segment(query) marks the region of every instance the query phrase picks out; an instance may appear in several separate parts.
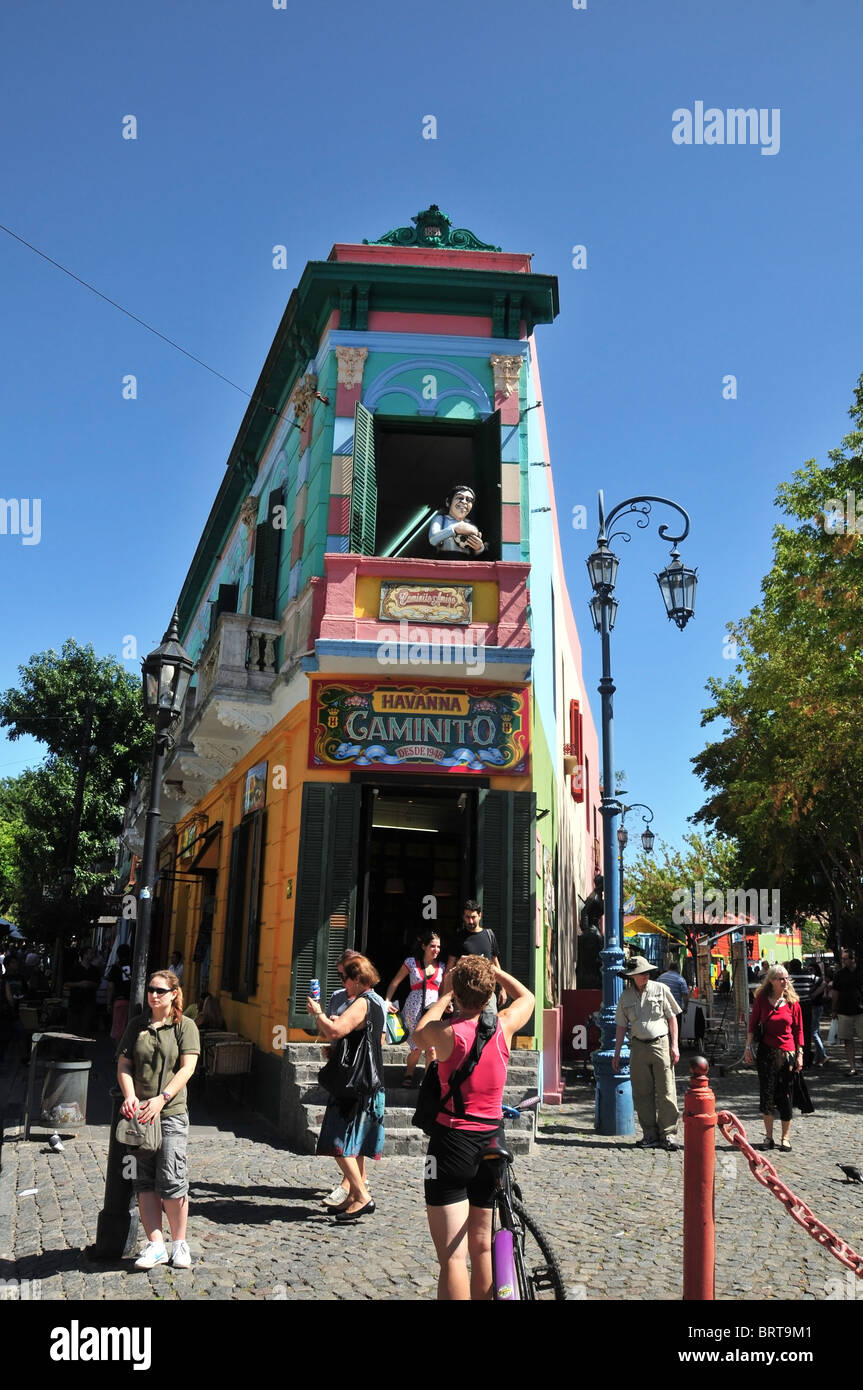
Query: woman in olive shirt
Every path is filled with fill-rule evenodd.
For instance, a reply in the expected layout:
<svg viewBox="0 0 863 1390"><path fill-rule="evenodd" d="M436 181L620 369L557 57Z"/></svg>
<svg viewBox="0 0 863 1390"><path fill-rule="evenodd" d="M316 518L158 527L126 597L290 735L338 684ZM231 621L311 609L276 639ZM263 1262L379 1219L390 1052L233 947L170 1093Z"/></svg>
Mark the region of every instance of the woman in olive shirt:
<svg viewBox="0 0 863 1390"><path fill-rule="evenodd" d="M136 1165L133 1183L148 1243L135 1265L145 1270L169 1260L162 1231L162 1211L164 1207L172 1237L171 1265L179 1269L192 1265L186 1237L188 1206L186 1149L189 1127L186 1084L194 1072L200 1051L199 1031L192 1020L183 1017L183 995L176 976L168 970L150 976L147 998L149 1008L130 1022L118 1046L118 1083L124 1097L121 1114L148 1124L160 1116L162 1135L161 1147L153 1153L132 1149Z"/></svg>

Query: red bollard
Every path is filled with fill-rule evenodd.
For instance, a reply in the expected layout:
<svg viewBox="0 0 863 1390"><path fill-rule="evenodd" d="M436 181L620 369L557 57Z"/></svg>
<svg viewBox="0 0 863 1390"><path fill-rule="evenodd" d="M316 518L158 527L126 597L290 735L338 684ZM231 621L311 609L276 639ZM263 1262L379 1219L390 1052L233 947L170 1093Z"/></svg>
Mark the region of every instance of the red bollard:
<svg viewBox="0 0 863 1390"><path fill-rule="evenodd" d="M708 1063L704 1057L695 1057L691 1063L691 1081L685 1097L684 1114L684 1266L683 1301L713 1301L715 1294L715 1233L714 1210L715 1137L716 1120L715 1097L708 1083Z"/></svg>

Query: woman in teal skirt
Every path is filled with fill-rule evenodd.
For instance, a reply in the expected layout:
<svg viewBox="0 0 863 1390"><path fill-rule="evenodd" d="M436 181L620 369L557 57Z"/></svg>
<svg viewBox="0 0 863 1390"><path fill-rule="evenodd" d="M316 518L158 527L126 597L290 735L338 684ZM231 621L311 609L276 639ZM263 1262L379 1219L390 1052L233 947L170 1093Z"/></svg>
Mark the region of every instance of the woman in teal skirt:
<svg viewBox="0 0 863 1390"><path fill-rule="evenodd" d="M317 1155L334 1157L349 1185L347 1198L343 1206L335 1210L336 1220L342 1223L355 1221L374 1212L375 1204L364 1181L359 1162L359 1157L381 1159L384 1143L385 1090L381 1087L371 1093L349 1101L330 1100L327 1106L316 1150ZM365 1031L369 1010L374 1023L369 1036L378 1075L383 1077L382 1036L385 1024L384 1011L374 989L380 978L372 963L363 955L355 955L343 964L343 976L349 1001L348 1008L339 1016L327 1018L318 1000L307 999L307 1010L316 1020L319 1033L329 1042L336 1041L352 1033Z"/></svg>

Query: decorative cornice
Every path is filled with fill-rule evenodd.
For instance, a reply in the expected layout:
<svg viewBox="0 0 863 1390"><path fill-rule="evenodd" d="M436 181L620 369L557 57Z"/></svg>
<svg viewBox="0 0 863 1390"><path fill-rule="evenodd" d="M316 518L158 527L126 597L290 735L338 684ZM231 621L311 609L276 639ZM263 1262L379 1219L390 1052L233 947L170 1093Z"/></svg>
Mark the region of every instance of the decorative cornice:
<svg viewBox="0 0 863 1390"><path fill-rule="evenodd" d="M507 398L518 389L519 378L523 359L521 355L512 355L492 354L489 359L493 369L495 393Z"/></svg>
<svg viewBox="0 0 863 1390"><path fill-rule="evenodd" d="M293 407L296 422L300 427L304 427L314 401L318 382L318 376L314 374L306 374L301 381L295 387L290 398L290 402Z"/></svg>
<svg viewBox="0 0 863 1390"><path fill-rule="evenodd" d="M219 723L228 728L262 735L270 731L274 722L272 714L262 709L254 711L243 703L218 700L215 704L215 710Z"/></svg>
<svg viewBox="0 0 863 1390"><path fill-rule="evenodd" d="M361 385L363 376L364 364L368 356L368 349L364 347L336 346L335 353L338 364L338 385L348 390L352 390Z"/></svg>
<svg viewBox="0 0 863 1390"><path fill-rule="evenodd" d="M409 247L423 247L500 252L501 247L483 243L468 229L453 229L451 220L433 203L429 208L412 217L413 227L402 227L394 229L375 241L363 240L364 245L391 245Z"/></svg>

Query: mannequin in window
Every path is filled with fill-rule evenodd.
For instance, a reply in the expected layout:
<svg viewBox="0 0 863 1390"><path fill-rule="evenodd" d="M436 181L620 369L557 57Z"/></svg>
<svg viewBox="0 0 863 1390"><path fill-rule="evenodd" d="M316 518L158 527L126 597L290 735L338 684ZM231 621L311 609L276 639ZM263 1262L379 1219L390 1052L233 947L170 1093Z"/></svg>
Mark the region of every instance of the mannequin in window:
<svg viewBox="0 0 863 1390"><path fill-rule="evenodd" d="M457 483L452 489L444 504L445 509L435 515L429 527L428 538L436 553L437 558L447 559L460 558L478 558L487 548L477 527L467 520L475 501L475 495L469 486Z"/></svg>

